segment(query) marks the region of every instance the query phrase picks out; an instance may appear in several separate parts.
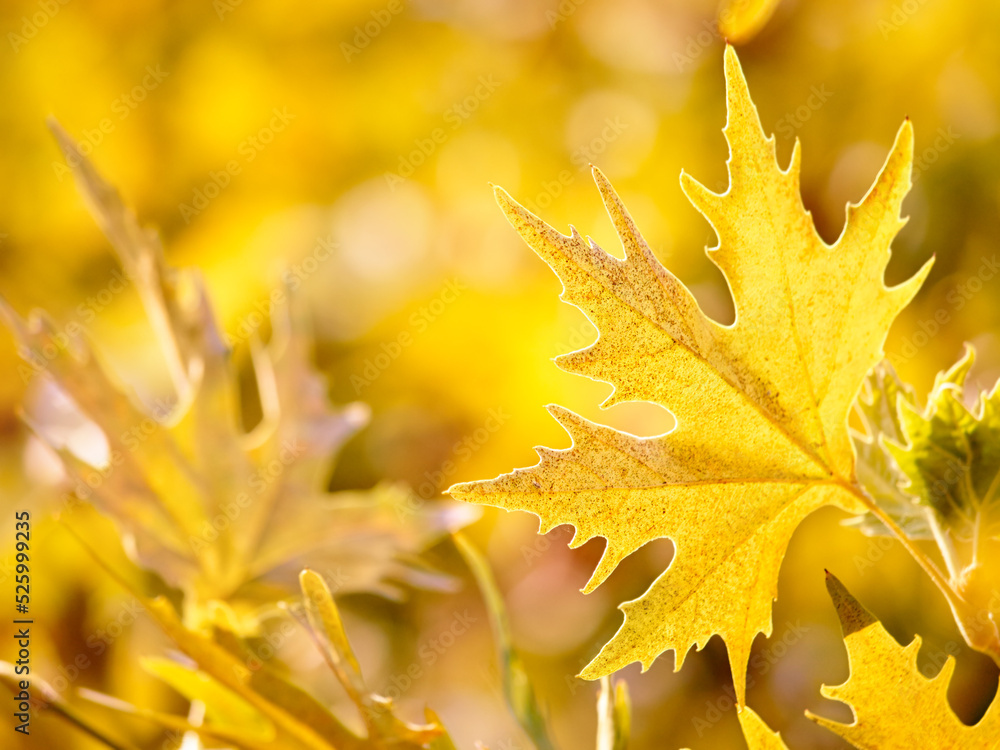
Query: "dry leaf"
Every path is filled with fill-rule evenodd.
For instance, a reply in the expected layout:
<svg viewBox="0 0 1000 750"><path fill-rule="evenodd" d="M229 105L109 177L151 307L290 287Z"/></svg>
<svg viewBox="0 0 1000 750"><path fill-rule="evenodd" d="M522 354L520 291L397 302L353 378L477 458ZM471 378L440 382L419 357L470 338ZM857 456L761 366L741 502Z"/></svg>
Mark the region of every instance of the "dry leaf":
<svg viewBox="0 0 1000 750"><path fill-rule="evenodd" d="M325 378L312 366L304 315L287 290L275 301L269 345L255 344L252 356L264 419L248 434L241 428L238 389L223 336L217 328L200 275L167 266L156 233L143 227L62 130L52 125L89 207L114 248L142 300L166 360L177 398L167 406L145 404L105 368L82 332L58 331L43 314L34 313L25 322L4 303L0 309L17 337L21 356L44 373L67 398L61 403L97 427L108 445L104 459L76 455L50 424L65 421L55 403L25 415L35 432L56 451L83 494L116 521L136 559L185 593L185 622L193 628L211 622L249 634L297 582L298 572L307 565L327 573L340 591L372 591L397 597L403 585L442 587L450 580L421 563L417 553L472 518L461 507L415 501L404 486L383 485L372 490L330 494L325 491L333 457L345 441L367 421L367 407L358 403L335 409L327 402Z"/></svg>

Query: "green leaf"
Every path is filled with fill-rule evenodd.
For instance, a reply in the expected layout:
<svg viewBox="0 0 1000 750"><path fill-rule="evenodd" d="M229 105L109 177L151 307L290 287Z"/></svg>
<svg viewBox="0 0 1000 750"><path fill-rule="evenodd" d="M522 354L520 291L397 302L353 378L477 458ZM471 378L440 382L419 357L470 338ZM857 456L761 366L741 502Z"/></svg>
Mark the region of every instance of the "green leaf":
<svg viewBox="0 0 1000 750"><path fill-rule="evenodd" d="M865 433L852 432L851 437L856 456L855 470L858 481L868 494L903 530L911 539L933 539L932 519L928 508L903 489L908 481L885 446L886 440L904 444L905 438L900 418L900 403L916 404L916 398L912 389L901 381L890 363L886 359L872 370L866 379L863 391L855 403L855 408L865 427ZM871 536L894 536L892 532L873 514L869 512L845 520L845 525L858 527L865 534Z"/></svg>
<svg viewBox="0 0 1000 750"><path fill-rule="evenodd" d="M954 366L938 374L924 407L920 407L911 389L903 386L887 363L880 364L868 378L870 397L860 399L858 405L866 425L866 436L855 436L859 478L868 495L913 538L933 538L942 552L956 597L950 600L955 619L970 646L990 655L1000 665L1000 577L1000 388L980 393L973 407L964 385L975 360L975 350L968 344L964 355ZM884 533L884 527L870 515L860 516L852 521L869 533Z"/></svg>
<svg viewBox="0 0 1000 750"><path fill-rule="evenodd" d="M949 370L939 374L923 411L905 399L900 406L903 442L886 441L886 446L908 481L907 491L938 514L949 529L960 538L971 539L984 525L990 534L1000 533L1000 503L997 498L1000 487L1000 390L981 394L975 408L971 411L965 404L964 382L975 357L974 348L967 346L965 356Z"/></svg>

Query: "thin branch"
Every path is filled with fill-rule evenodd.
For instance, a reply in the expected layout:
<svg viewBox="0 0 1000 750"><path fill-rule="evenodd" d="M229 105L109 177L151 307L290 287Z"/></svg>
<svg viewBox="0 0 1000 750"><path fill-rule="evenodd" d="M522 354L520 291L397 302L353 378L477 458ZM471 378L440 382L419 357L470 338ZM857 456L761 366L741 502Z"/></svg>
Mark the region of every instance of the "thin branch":
<svg viewBox="0 0 1000 750"><path fill-rule="evenodd" d="M942 528L936 511L932 508L926 508L929 526L946 565L952 583L957 582L961 575L961 562L950 535L950 532Z"/></svg>

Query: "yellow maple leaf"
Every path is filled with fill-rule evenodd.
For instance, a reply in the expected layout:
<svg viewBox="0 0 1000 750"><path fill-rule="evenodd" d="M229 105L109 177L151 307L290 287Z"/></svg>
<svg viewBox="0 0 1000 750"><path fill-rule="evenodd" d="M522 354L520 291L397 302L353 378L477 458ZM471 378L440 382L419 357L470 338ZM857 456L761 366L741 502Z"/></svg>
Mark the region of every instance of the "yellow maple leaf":
<svg viewBox="0 0 1000 750"><path fill-rule="evenodd" d="M671 538L677 551L670 566L639 599L623 604L625 623L581 675L592 680L639 660L645 670L662 651L673 649L678 670L692 645L700 649L716 633L726 641L740 705L744 703L746 665L754 636L771 633L771 612L781 561L793 530L811 512L828 503L854 512L865 506L855 480L846 418L867 371L881 359L887 328L923 282L931 263L904 284L888 289L883 281L891 240L902 226L899 207L910 185L913 128L906 121L875 184L859 205L849 205L847 226L833 247L823 243L802 203L799 188L799 143L785 171L777 165L773 138L764 135L735 52L728 46L725 55L728 119L724 132L731 150L728 192L718 196L682 173L682 189L715 228L721 242L709 255L725 274L735 299L737 321L726 327L707 317L684 285L658 263L606 178L595 168L594 176L627 255L620 261L573 231L569 237L557 232L497 189L497 199L513 226L564 281L563 299L581 309L601 332L592 346L556 359L562 368L615 386L604 407L626 401L649 401L671 410L678 424L669 434L643 439L587 421L557 406L548 409L574 439L570 450L538 449L540 464L487 481L462 484L448 490L459 499L538 514L543 532L565 522L575 525L574 548L597 536L608 540L604 554L584 592L604 581L621 560L654 538Z"/></svg>
<svg viewBox="0 0 1000 750"><path fill-rule="evenodd" d="M771 730L758 714L748 707L738 708L738 718L748 746L749 750L788 750L779 733Z"/></svg>
<svg viewBox="0 0 1000 750"><path fill-rule="evenodd" d="M822 695L849 704L855 715L855 721L848 725L806 713L810 718L862 749L907 750L914 748L961 748L965 750L986 750L1000 747L1000 700L995 700L978 724L971 727L961 722L948 705L947 692L956 661L949 655L940 672L932 679L923 676L917 668L917 657L922 641L918 635L905 647L899 645L876 618L861 605L836 578L827 573L827 586L840 620L849 657L850 677L844 684L835 687L823 686Z"/></svg>

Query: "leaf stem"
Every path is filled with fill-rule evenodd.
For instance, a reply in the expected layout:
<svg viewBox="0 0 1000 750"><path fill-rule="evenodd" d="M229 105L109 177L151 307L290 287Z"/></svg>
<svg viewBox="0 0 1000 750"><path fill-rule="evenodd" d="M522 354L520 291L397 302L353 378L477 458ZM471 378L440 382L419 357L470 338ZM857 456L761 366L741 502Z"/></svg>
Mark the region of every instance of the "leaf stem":
<svg viewBox="0 0 1000 750"><path fill-rule="evenodd" d="M905 533L891 517L875 502L868 496L856 481L850 483L840 482L840 486L862 502L871 513L890 529L904 547L939 588L954 608L956 601L961 603L961 599L941 572L938 567Z"/></svg>
<svg viewBox="0 0 1000 750"><path fill-rule="evenodd" d="M928 524L946 565L952 586L958 581L961 575L960 569L961 565L957 552L948 531L942 528L935 509L927 507Z"/></svg>
<svg viewBox="0 0 1000 750"><path fill-rule="evenodd" d="M941 572L938 567L905 533L894 520L865 493L855 479L851 482L839 481L838 485L854 496L896 536L902 545L924 570L941 591L951 607L956 623L966 642L973 649L988 655L1000 666L1000 635L990 619L982 617L954 588Z"/></svg>
<svg viewBox="0 0 1000 750"><path fill-rule="evenodd" d="M981 508L977 508L973 529L972 558L970 567L974 567L979 563L980 551L983 541L983 537L981 533L981 522L983 514Z"/></svg>

